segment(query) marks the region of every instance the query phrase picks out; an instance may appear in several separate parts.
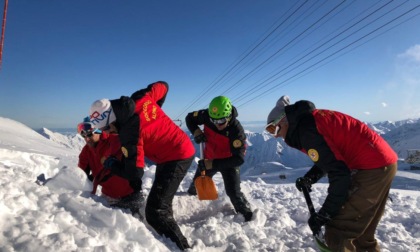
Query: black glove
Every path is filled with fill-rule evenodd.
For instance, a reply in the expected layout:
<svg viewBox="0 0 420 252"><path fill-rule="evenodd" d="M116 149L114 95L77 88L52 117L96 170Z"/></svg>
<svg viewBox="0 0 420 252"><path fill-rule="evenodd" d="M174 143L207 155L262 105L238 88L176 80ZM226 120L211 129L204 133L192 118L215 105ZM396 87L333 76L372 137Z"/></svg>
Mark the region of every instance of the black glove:
<svg viewBox="0 0 420 252"><path fill-rule="evenodd" d="M308 188L308 191L311 192L311 186L313 183L312 179L308 177L299 177L296 181L296 188L301 192L304 187Z"/></svg>
<svg viewBox="0 0 420 252"><path fill-rule="evenodd" d="M202 159L198 161L198 169L201 171L199 172L206 171L206 167L205 164L204 159Z"/></svg>
<svg viewBox="0 0 420 252"><path fill-rule="evenodd" d="M321 227L328 223L331 219L329 215L325 212L321 210L317 213L315 213L311 215L308 221L308 224L313 233L314 236L317 236L321 231Z"/></svg>
<svg viewBox="0 0 420 252"><path fill-rule="evenodd" d="M203 134L205 133L202 133L194 137L194 139L195 143L199 144L203 142L207 142L207 139L205 135Z"/></svg>
<svg viewBox="0 0 420 252"><path fill-rule="evenodd" d="M89 166L90 165L88 165L85 170L84 170L87 176L88 180L92 182L94 178L92 174L91 175L91 170Z"/></svg>
<svg viewBox="0 0 420 252"><path fill-rule="evenodd" d="M103 165L104 170L105 169L110 169L112 172L113 167L116 167L120 165L120 161L115 157L113 156L108 157L104 162Z"/></svg>

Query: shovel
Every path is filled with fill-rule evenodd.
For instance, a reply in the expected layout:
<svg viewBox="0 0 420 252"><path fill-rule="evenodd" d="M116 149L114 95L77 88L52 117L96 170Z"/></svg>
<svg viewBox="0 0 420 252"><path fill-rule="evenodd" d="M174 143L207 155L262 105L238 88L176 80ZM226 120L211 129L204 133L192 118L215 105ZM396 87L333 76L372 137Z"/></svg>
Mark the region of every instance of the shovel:
<svg viewBox="0 0 420 252"><path fill-rule="evenodd" d="M321 252L332 252L327 246L324 241L324 240L322 232L319 233L314 235L315 242ZM308 187L303 187L302 190L303 193L309 210L310 214L311 215L315 213L315 210L311 199L310 196Z"/></svg>
<svg viewBox="0 0 420 252"><path fill-rule="evenodd" d="M211 177L205 175L205 170L202 170L200 176L196 178L194 182L197 193L199 200L216 200L218 197L218 193L215 185L214 182ZM203 148L203 143L200 143L200 159L204 159Z"/></svg>

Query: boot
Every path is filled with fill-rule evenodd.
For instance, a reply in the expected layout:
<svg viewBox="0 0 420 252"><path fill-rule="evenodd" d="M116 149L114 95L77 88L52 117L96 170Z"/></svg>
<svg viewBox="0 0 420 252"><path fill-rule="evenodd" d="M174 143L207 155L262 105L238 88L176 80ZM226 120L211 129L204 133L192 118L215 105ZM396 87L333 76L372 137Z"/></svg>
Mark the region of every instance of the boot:
<svg viewBox="0 0 420 252"><path fill-rule="evenodd" d="M249 205L249 204L245 198L241 198L241 202L237 203L234 207L236 211L236 212L240 213L244 216L245 222L247 222L251 220L253 215L253 213L250 208Z"/></svg>
<svg viewBox="0 0 420 252"><path fill-rule="evenodd" d="M133 217L134 217L141 221L144 221L144 218L140 211L140 209L130 209Z"/></svg>
<svg viewBox="0 0 420 252"><path fill-rule="evenodd" d="M245 221L246 222L251 221L253 214L253 212L248 209L248 210L241 212L243 214Z"/></svg>

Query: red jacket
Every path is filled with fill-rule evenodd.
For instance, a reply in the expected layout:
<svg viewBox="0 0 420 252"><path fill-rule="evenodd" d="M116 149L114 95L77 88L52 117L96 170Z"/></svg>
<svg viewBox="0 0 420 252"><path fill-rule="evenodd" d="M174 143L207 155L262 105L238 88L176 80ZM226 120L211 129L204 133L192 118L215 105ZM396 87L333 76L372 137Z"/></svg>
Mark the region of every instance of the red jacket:
<svg viewBox="0 0 420 252"><path fill-rule="evenodd" d="M384 139L362 122L348 115L335 111L316 109L313 103L309 101L299 101L294 104L285 107L285 110L289 126L285 140L288 145L302 151L309 156L315 165L304 175L315 181L319 180L323 175L328 174L329 186L328 195L321 209L326 212L331 216L336 215L348 197L348 191L351 184L351 170L356 170L377 169L397 162L398 158L396 154Z"/></svg>
<svg viewBox="0 0 420 252"><path fill-rule="evenodd" d="M127 178L136 174L135 169L142 169L145 165L145 157L158 164L160 164L171 161L186 159L192 157L195 152L194 148L189 138L185 132L169 118L161 108L168 92L168 84L162 81L151 84L146 88L133 93L131 98L123 96L119 99L110 101L116 116L117 125L124 155L124 167L119 175Z"/></svg>
<svg viewBox="0 0 420 252"><path fill-rule="evenodd" d="M93 177L97 177L103 169L103 167L101 163L101 159L111 155L121 159L122 155L120 147L121 146L117 135L113 134L108 134L104 132L100 135L100 139L96 147L90 147L89 145L85 145L79 155L79 161L78 166L83 170L90 169L92 173ZM133 189L129 186L129 181L118 176L107 176L104 181L99 183L102 187L102 193L110 197L115 198L120 198L128 195L133 193Z"/></svg>
<svg viewBox="0 0 420 252"><path fill-rule="evenodd" d="M396 154L384 139L371 129L365 124L359 121L354 118L336 111L324 110L315 110L312 112L319 132L323 137L334 154L337 160L341 160L347 165L349 169L373 169L385 166L396 162L398 158Z"/></svg>

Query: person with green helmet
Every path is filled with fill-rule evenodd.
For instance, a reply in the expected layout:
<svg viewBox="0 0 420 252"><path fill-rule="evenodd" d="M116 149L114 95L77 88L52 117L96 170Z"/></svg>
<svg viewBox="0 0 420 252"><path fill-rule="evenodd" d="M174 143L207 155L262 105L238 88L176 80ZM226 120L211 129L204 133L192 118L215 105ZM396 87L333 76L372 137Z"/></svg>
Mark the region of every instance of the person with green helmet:
<svg viewBox="0 0 420 252"><path fill-rule="evenodd" d="M240 166L244 163L246 148L246 136L243 128L241 124L237 119L238 113L235 107L231 103L230 99L224 96L217 96L210 103L209 108L191 112L186 117L186 124L190 132L193 134L195 143L199 144L205 142L204 151L204 159L200 160L193 180L188 190L189 194L193 195L197 194L194 182L196 178L200 176L202 170L206 169L206 176L213 177L217 172L221 173L224 182L226 193L230 199L236 212L242 214L246 221L250 221L253 215L248 202L241 190L240 185ZM199 125L203 125L203 130L200 129Z"/></svg>

